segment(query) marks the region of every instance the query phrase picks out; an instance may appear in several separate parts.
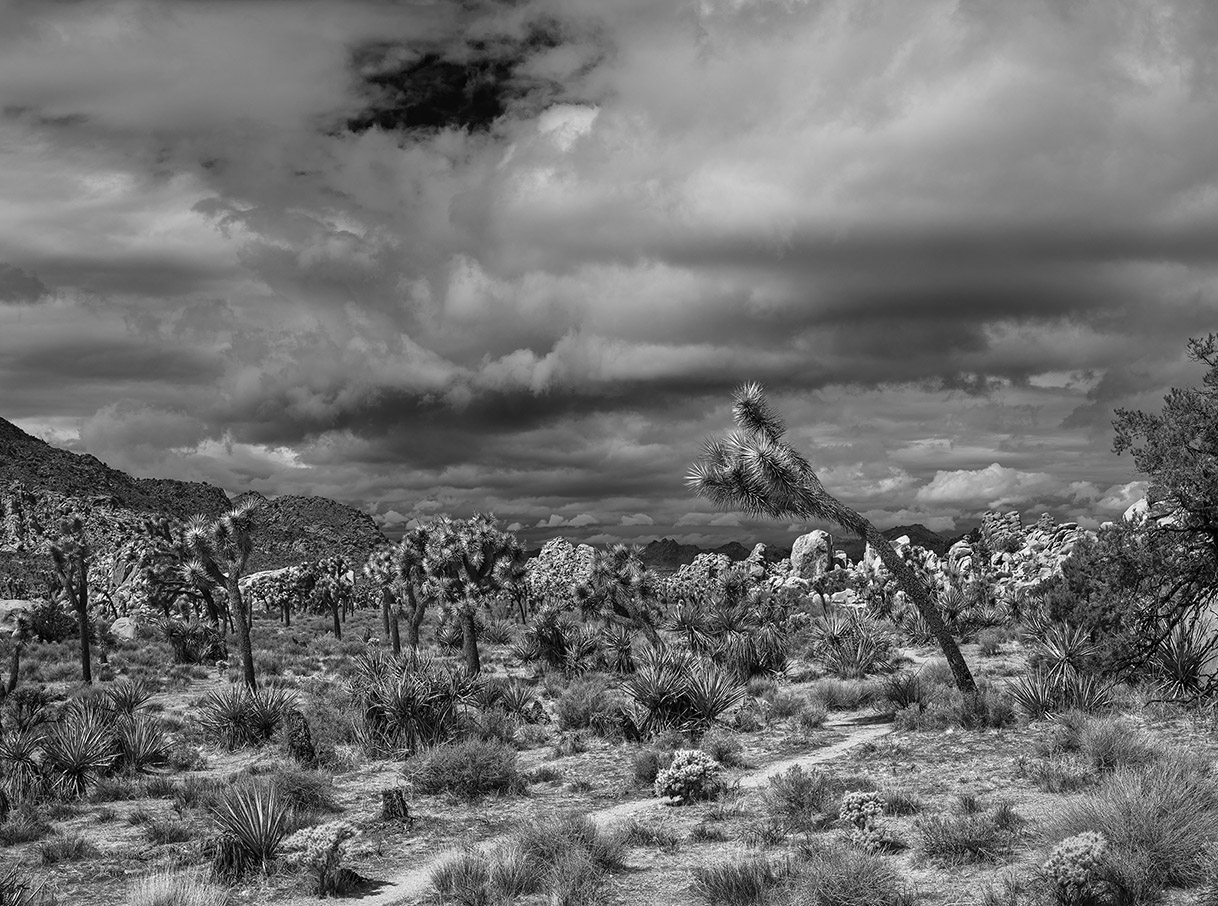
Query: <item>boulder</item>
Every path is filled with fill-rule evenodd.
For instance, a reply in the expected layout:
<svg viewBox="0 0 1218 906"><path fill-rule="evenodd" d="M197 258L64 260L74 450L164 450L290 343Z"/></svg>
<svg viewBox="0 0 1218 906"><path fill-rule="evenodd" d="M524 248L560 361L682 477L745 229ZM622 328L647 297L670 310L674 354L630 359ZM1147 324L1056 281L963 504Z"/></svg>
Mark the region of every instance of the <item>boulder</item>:
<svg viewBox="0 0 1218 906"><path fill-rule="evenodd" d="M0 600L0 632L11 634L17 627L19 615L36 607L40 602L31 600L19 599Z"/></svg>
<svg viewBox="0 0 1218 906"><path fill-rule="evenodd" d="M136 623L129 617L119 617L111 624L110 629L111 633L118 639L130 641L135 639L137 632Z"/></svg>
<svg viewBox="0 0 1218 906"><path fill-rule="evenodd" d="M827 531L815 530L797 538L793 544L791 558L792 572L803 579L814 580L822 576L831 569L833 562L832 536Z"/></svg>

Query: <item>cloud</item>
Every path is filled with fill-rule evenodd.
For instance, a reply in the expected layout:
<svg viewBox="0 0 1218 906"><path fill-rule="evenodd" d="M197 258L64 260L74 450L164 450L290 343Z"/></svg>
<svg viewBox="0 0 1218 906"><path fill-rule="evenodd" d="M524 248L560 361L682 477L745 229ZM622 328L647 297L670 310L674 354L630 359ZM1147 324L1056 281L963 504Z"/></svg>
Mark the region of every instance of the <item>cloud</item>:
<svg viewBox="0 0 1218 906"><path fill-rule="evenodd" d="M938 471L930 482L918 490L914 497L915 501L924 504L970 504L996 508L1025 502L1055 489L1056 483L1052 475L1042 472L1026 472L992 463L984 469L970 470Z"/></svg>
<svg viewBox="0 0 1218 906"><path fill-rule="evenodd" d="M1182 1L1111 15L1050 2L880 4L863 17L849 0L810 3L706 2L695 5L538 0L527 3L402 4L368 0L299 0L288 22L278 0L208 3L10 3L0 18L0 347L6 417L78 430L77 444L128 468L208 477L231 490L322 493L399 515L491 509L534 539L559 526L580 537L602 523L627 539L662 531L724 540L751 532L778 541L796 528L698 510L681 480L703 437L728 427L730 390L742 380L763 380L828 489L880 522L967 523L988 505L1047 509L1064 518L1107 508L1134 475L1107 447L1115 407L1155 408L1167 387L1196 384L1199 374L1182 355L1186 338L1209 330L1218 289L1218 200L1212 192L1218 107L1212 54L1218 11Z"/></svg>
<svg viewBox="0 0 1218 906"><path fill-rule="evenodd" d="M50 293L48 287L33 274L11 265L0 263L0 303L21 304L34 304Z"/></svg>

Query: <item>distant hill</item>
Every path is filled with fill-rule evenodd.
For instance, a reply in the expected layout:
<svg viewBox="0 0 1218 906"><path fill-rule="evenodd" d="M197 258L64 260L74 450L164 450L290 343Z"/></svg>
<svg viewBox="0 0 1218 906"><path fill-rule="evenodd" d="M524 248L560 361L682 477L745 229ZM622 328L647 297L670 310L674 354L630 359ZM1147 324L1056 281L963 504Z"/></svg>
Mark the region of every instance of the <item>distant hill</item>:
<svg viewBox="0 0 1218 906"><path fill-rule="evenodd" d="M328 498L285 496L269 499L252 491L231 500L221 488L207 483L135 478L109 466L90 454L75 454L28 435L12 423L0 418L0 497L12 497L8 490L17 483L27 492L44 492L64 498L55 500L54 510L75 509L94 514L100 526L104 514L107 542L114 543L116 533L133 530L123 526L137 526L144 515L156 513L187 519L197 514L212 518L228 510L238 500L254 497L262 508L251 569L267 569L339 554L355 565L387 540L368 514ZM40 539L31 536L24 545L20 539L0 537L0 555L7 543L10 558L0 557L0 564L24 550L32 557ZM40 536L53 529L52 525L42 525L32 534Z"/></svg>
<svg viewBox="0 0 1218 906"><path fill-rule="evenodd" d="M54 447L42 440L29 435L7 420L0 418L0 489L18 481L28 489L50 491L70 497L111 497L119 505L128 509L172 515L184 519L196 514L214 517L229 508L229 499L223 490L210 484L163 479L138 479L108 466L90 454L76 454Z"/></svg>

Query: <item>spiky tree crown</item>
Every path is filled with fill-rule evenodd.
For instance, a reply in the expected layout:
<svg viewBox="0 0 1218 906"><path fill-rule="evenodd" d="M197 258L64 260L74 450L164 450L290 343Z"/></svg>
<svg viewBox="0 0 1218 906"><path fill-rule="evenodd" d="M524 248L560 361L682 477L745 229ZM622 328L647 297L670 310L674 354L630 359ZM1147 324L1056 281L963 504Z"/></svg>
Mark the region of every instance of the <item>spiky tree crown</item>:
<svg viewBox="0 0 1218 906"><path fill-rule="evenodd" d="M737 428L721 437L704 440L702 455L691 467L686 477L687 487L721 508L742 510L747 514L775 517L822 518L840 522L842 506L828 496L808 461L783 439L786 427L770 404L760 383L749 383L738 388L734 395L733 416Z"/></svg>

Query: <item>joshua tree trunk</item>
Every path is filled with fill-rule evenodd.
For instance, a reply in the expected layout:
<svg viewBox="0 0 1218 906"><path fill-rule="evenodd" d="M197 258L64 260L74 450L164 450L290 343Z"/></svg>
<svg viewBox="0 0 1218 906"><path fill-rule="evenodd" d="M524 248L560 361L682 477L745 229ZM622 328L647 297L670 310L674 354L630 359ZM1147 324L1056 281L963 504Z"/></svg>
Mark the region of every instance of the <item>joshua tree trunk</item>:
<svg viewBox="0 0 1218 906"><path fill-rule="evenodd" d="M229 565L229 578L226 584L229 600L229 610L235 617L236 636L238 652L240 658L244 684L252 691L256 691L257 685L252 653L250 623L249 616L236 579L237 569L232 565Z"/></svg>
<svg viewBox="0 0 1218 906"><path fill-rule="evenodd" d="M420 640L421 627L426 613L426 601L419 598L413 587L407 586L407 596L410 606L410 611L407 629L408 633L407 642L413 652L417 652Z"/></svg>
<svg viewBox="0 0 1218 906"><path fill-rule="evenodd" d="M480 673L480 659L478 645L476 619L472 604L466 604L462 609L460 614L463 630L463 651L467 673L472 674Z"/></svg>
<svg viewBox="0 0 1218 906"><path fill-rule="evenodd" d="M340 618L340 613L339 602L336 596L328 594L333 624L333 630L336 640L341 640L342 636L342 630Z"/></svg>
<svg viewBox="0 0 1218 906"><path fill-rule="evenodd" d="M15 691L19 680L20 659L25 640L24 635L19 633L14 638L14 648L11 656L7 682L0 691L0 700Z"/></svg>
<svg viewBox="0 0 1218 906"><path fill-rule="evenodd" d="M386 588L382 590L381 612L383 627L383 637L388 639L390 635L390 612L392 601L391 592Z"/></svg>
<svg viewBox="0 0 1218 906"><path fill-rule="evenodd" d="M859 514L853 514L858 517L845 525L860 535L876 552L885 566L893 575L900 588L910 598L929 627L952 671L957 688L966 694L975 694L978 689L956 640L947 629L939 610L925 585L909 565L901 558L892 545L867 519Z"/></svg>

